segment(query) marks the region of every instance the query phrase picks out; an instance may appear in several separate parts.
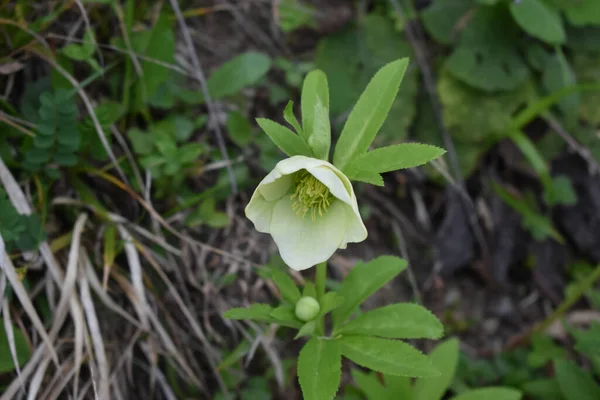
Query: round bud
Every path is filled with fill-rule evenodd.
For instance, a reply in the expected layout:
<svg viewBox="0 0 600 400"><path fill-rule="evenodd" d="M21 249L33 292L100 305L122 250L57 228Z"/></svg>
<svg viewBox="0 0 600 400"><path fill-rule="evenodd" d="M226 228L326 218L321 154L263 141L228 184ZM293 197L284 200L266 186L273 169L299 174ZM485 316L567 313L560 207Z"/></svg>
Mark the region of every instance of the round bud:
<svg viewBox="0 0 600 400"><path fill-rule="evenodd" d="M320 306L317 300L312 297L306 296L299 299L296 304L295 309L295 314L298 319L305 322L309 321L317 317L320 311Z"/></svg>

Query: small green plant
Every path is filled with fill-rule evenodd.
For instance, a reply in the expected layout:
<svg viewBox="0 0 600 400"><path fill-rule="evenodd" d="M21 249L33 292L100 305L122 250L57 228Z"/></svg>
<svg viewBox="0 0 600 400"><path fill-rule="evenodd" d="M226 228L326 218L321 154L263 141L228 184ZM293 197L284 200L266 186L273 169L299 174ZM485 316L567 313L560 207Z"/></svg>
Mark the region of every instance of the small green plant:
<svg viewBox="0 0 600 400"><path fill-rule="evenodd" d="M309 73L304 81L301 100L302 124L294 115L292 102L285 108L284 119L295 131L268 119L258 119L259 125L279 148L290 157L278 163L259 185L246 208L246 214L258 231L272 234L284 262L294 270L303 270L317 265L315 283L309 282L300 290L286 272L278 269L268 269L263 274L274 281L281 293L283 303L274 308L266 304L254 304L247 308L234 308L224 314L225 318L264 321L296 329L296 338L309 337L298 358L298 377L305 400L325 400L334 398L340 385L342 356L375 371L395 376L430 377L440 374L430 359L400 339L426 338L435 339L442 337L443 328L438 319L426 309L416 304L393 304L352 317L363 302L407 267L406 261L393 256L381 256L369 262L357 264L335 291L326 291L327 260L339 248L345 248L348 243L364 241L367 235L358 207L351 180L383 186L382 173L421 165L442 155L444 151L436 147L414 143L397 145L369 150L393 103L409 61L404 59L389 63L375 74L349 116L335 148L332 165L328 162L331 145L331 132L329 116L329 93L326 75L319 70Z"/></svg>
<svg viewBox="0 0 600 400"><path fill-rule="evenodd" d="M5 192L0 186L0 210L2 210L0 214L0 235L4 242L4 247L7 252L15 250L27 251L36 249L41 241L45 239L45 235L39 215L33 214L28 216L19 214L7 197Z"/></svg>
<svg viewBox="0 0 600 400"><path fill-rule="evenodd" d="M432 351L429 356L433 363L440 372L440 376L418 378L413 382L408 378L389 375L384 375L383 383L376 373L364 373L357 369L352 370L352 376L358 388L365 396L367 400L396 399L431 400L441 400L450 388L454 380L459 359L459 341L454 338L440 343ZM474 389L462 388L460 392L448 398L452 400L481 399L506 400L519 400L522 395L518 390L505 387L486 387Z"/></svg>

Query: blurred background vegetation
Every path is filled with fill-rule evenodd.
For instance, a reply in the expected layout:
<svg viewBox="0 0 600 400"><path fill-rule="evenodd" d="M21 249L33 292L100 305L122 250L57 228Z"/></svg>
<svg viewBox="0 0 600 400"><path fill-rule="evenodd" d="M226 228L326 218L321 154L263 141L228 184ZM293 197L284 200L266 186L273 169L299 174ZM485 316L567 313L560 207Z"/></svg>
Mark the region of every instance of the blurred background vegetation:
<svg viewBox="0 0 600 400"><path fill-rule="evenodd" d="M225 320L220 315L230 307L271 301L280 294L259 267L283 268L269 237L255 232L242 213L254 186L283 156L256 126L256 116L283 121L282 111L290 99L297 104L304 74L318 67L328 75L334 139L371 76L385 63L408 56L411 61L398 95L376 145L415 141L439 145L449 150L444 160L427 167L385 174L385 189L356 186L370 239L338 253L330 262L332 276L343 277L357 260L392 253L410 260L410 279L400 278L371 300L373 306L404 300L420 301L445 322L447 336L461 339L457 367L448 367L449 392L468 398L468 389L492 385L518 388L528 399L600 399L600 352L600 212L600 1L596 0L163 0L4 0L0 2L0 294L0 398L300 399L295 373L297 342L279 327ZM400 398L382 378L345 365L340 399ZM428 353L436 343L424 342L418 345Z"/></svg>

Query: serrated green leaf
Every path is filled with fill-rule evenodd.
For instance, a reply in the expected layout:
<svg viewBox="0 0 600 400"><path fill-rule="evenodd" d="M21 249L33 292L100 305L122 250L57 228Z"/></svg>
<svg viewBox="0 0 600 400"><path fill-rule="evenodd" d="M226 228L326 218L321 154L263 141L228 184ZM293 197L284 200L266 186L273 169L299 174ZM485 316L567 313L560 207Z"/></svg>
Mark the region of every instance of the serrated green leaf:
<svg viewBox="0 0 600 400"><path fill-rule="evenodd" d="M438 147L419 143L405 143L379 148L371 151L357 158L348 168L349 178L353 179L352 171L365 171L373 173L382 173L401 169L410 168L422 165L443 155L446 151Z"/></svg>
<svg viewBox="0 0 600 400"><path fill-rule="evenodd" d="M295 283L289 275L285 272L279 269L273 268L270 272L270 277L278 288L283 298L288 302L294 305L300 299L301 295L300 291L297 287Z"/></svg>
<svg viewBox="0 0 600 400"><path fill-rule="evenodd" d="M207 82L209 93L213 99L217 99L232 95L237 93L244 88L255 84L267 73L271 66L271 59L265 54L254 52L248 52L237 56L227 62L211 74Z"/></svg>
<svg viewBox="0 0 600 400"><path fill-rule="evenodd" d="M383 178L380 174L367 171L350 171L350 176L352 176L348 178L354 181L358 181L370 184L377 186L384 186Z"/></svg>
<svg viewBox="0 0 600 400"><path fill-rule="evenodd" d="M297 135L287 128L271 120L263 118L257 118L257 123L275 144L285 153L289 156L302 155L309 157L314 157L312 151L300 136Z"/></svg>
<svg viewBox="0 0 600 400"><path fill-rule="evenodd" d="M511 2L509 7L512 15L515 20L521 27L524 30L532 36L551 44L563 44L566 39L566 35L559 12L556 8L542 0L522 0L518 2Z"/></svg>
<svg viewBox="0 0 600 400"><path fill-rule="evenodd" d="M302 328L303 322L299 321L296 317L295 312L295 307L291 305L282 305L277 307L271 312L271 316L273 320L282 325L298 329Z"/></svg>
<svg viewBox="0 0 600 400"><path fill-rule="evenodd" d="M316 328L316 324L317 322L316 320L312 320L307 322L298 330L298 331L294 338L294 340L295 340L301 337L308 336L312 336Z"/></svg>
<svg viewBox="0 0 600 400"><path fill-rule="evenodd" d="M369 83L351 112L342 131L334 152L334 165L343 171L354 159L367 151L385 120L390 108L396 97L401 82L408 65L408 59L402 59L390 63L379 70Z"/></svg>
<svg viewBox="0 0 600 400"><path fill-rule="evenodd" d="M298 135L302 137L306 137L301 126L294 113L293 107L294 105L293 101L290 100L286 106L283 114L285 121L293 127Z"/></svg>
<svg viewBox="0 0 600 400"><path fill-rule="evenodd" d="M329 110L323 104L318 97L314 106L313 121L313 126L310 132L307 143L317 158L322 159L327 161L329 158L329 154L331 142L331 130L329 116ZM307 131L305 127L304 132Z"/></svg>
<svg viewBox="0 0 600 400"><path fill-rule="evenodd" d="M430 377L439 375L439 373L427 357L411 346L401 341L364 336L342 336L338 340L342 354L357 364L375 371L397 376L422 377Z"/></svg>
<svg viewBox="0 0 600 400"><path fill-rule="evenodd" d="M341 357L338 343L334 340L328 340L320 338L312 338L303 348L300 353L298 360L298 376L304 400L329 400L333 399L339 388L341 377Z"/></svg>
<svg viewBox="0 0 600 400"><path fill-rule="evenodd" d="M511 388L503 387L488 387L486 388L474 389L453 397L449 400L479 400L483 399L490 400L520 400L522 396L521 392L517 390Z"/></svg>
<svg viewBox="0 0 600 400"><path fill-rule="evenodd" d="M323 316L342 305L344 301L344 298L340 296L335 292L327 292L319 302L320 310L319 317Z"/></svg>
<svg viewBox="0 0 600 400"><path fill-rule="evenodd" d="M251 139L252 131L252 127L249 121L243 114L238 111L233 111L228 114L227 121L227 129L230 139L237 145L242 148L246 146L250 143Z"/></svg>
<svg viewBox="0 0 600 400"><path fill-rule="evenodd" d="M556 377L561 391L566 400L595 400L600 398L600 386L594 380L591 374L585 371L574 362L566 359L557 359L554 363Z"/></svg>
<svg viewBox="0 0 600 400"><path fill-rule="evenodd" d="M416 339L420 338L439 339L443 334L443 326L436 316L428 310L420 305L407 303L397 303L372 310L364 313L335 330L335 334L369 335L389 338L408 339Z"/></svg>
<svg viewBox="0 0 600 400"><path fill-rule="evenodd" d="M440 371L440 376L431 378L420 378L416 380L413 393L413 400L441 400L453 381L458 363L459 353L459 341L455 338L444 341L438 345L429 355L433 365Z"/></svg>
<svg viewBox="0 0 600 400"><path fill-rule="evenodd" d="M15 368L11 354L9 343L5 327L5 321L0 317L0 373L5 373L13 371ZM14 339L14 345L16 350L19 367L22 367L29 358L31 354L31 350L25 337L19 328L13 325L12 328Z"/></svg>
<svg viewBox="0 0 600 400"><path fill-rule="evenodd" d="M351 270L342 283L337 294L345 299L344 303L333 311L332 315L335 327L345 321L356 309L360 304L406 268L407 262L400 258L392 256L380 256L371 261L366 263L360 262Z"/></svg>
<svg viewBox="0 0 600 400"><path fill-rule="evenodd" d="M256 303L246 308L234 308L230 309L223 314L224 318L236 320L242 320L246 319L251 320L258 320L269 321L272 319L270 314L274 310L271 306L264 304L260 304Z"/></svg>

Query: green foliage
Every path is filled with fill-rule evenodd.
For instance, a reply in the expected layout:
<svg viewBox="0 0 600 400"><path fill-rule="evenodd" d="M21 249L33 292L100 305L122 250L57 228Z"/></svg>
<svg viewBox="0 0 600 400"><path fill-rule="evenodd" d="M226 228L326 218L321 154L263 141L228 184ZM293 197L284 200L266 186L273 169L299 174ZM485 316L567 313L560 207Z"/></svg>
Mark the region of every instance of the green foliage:
<svg viewBox="0 0 600 400"><path fill-rule="evenodd" d="M329 90L326 76L322 71L316 70L309 73L305 78L302 90L301 106L302 110L302 129L295 128L312 150L315 157L327 160L329 157L329 152L331 141L331 133L329 117ZM290 124L293 126L296 124L289 111L283 115L291 120Z"/></svg>
<svg viewBox="0 0 600 400"><path fill-rule="evenodd" d="M0 374L13 371L15 367L10 349L9 340L6 332L5 325L6 321L0 318ZM21 368L27 361L31 354L31 350L25 337L18 327L11 325L9 326L12 331L18 364Z"/></svg>
<svg viewBox="0 0 600 400"><path fill-rule="evenodd" d="M188 226L193 227L201 225L206 225L212 228L216 228L217 229L226 227L229 223L229 217L226 213L216 210L216 198L211 197L201 203L199 207L193 212L189 214L185 221Z"/></svg>
<svg viewBox="0 0 600 400"><path fill-rule="evenodd" d="M413 400L441 400L444 394L448 389L454 377L458 362L459 348L459 341L456 339L450 339L439 344L430 354L430 358L432 362L440 372L439 377L427 378L421 378L416 381L414 386L413 395Z"/></svg>
<svg viewBox="0 0 600 400"><path fill-rule="evenodd" d="M287 128L273 121L263 118L258 118L257 121L258 124L275 144L285 153L289 156L302 155L309 157L313 157L313 153L304 139Z"/></svg>
<svg viewBox="0 0 600 400"><path fill-rule="evenodd" d="M256 84L267 73L271 66L271 61L269 57L261 53L253 52L248 52L237 56L227 62L211 74L207 82L209 93L213 99L218 99L236 94L244 88Z"/></svg>
<svg viewBox="0 0 600 400"><path fill-rule="evenodd" d="M335 395L338 389L341 378L341 355L338 341L319 338L311 338L303 348L298 359L298 375L303 395L305 400L317 400L332 399Z"/></svg>
<svg viewBox="0 0 600 400"><path fill-rule="evenodd" d="M520 400L522 396L520 392L514 389L501 387L487 387L489 388L474 389L476 390L469 391L451 398L451 400L477 400L481 399L492 400Z"/></svg>
<svg viewBox="0 0 600 400"><path fill-rule="evenodd" d="M24 155L23 167L33 171L43 170L47 173L56 168L51 165L71 167L77 164L77 152L81 144L81 137L77 122L78 111L70 92L59 90L55 92L44 92L39 96L40 106L37 115L38 126L36 131L36 135L30 143Z"/></svg>
<svg viewBox="0 0 600 400"><path fill-rule="evenodd" d="M600 398L600 386L594 380L592 375L582 369L572 361L563 359L559 359L554 362L556 376L561 392L566 400L590 400Z"/></svg>
<svg viewBox="0 0 600 400"><path fill-rule="evenodd" d="M385 65L400 58L412 56L412 50L410 45L395 28L393 23L390 19L372 12L363 18L355 28L347 30L342 33L328 36L321 41L317 49L316 62L317 67L324 71L328 78L330 91L330 108L333 116L345 115L355 104L375 73ZM387 119L380 128L374 144L383 145L399 143L406 139L409 126L416 116L416 96L418 89L418 70L415 65L406 69L398 95L394 97Z"/></svg>
<svg viewBox="0 0 600 400"><path fill-rule="evenodd" d="M520 27L532 36L551 44L561 44L565 42L566 36L559 11L549 3L542 0L522 0L518 2L511 2L509 7L513 17Z"/></svg>
<svg viewBox="0 0 600 400"><path fill-rule="evenodd" d="M46 239L46 234L43 228L41 218L36 214L32 214L28 216L19 214L7 197L5 192L0 187L0 210L3 210L0 214L0 234L5 244L6 251L10 252L16 249L23 251L34 250L38 247L40 242Z"/></svg>
<svg viewBox="0 0 600 400"><path fill-rule="evenodd" d="M334 155L334 164L343 171L357 158L367 152L377 133L383 124L395 98L409 61L404 59L388 64L376 73L352 110L337 143Z"/></svg>
<svg viewBox="0 0 600 400"><path fill-rule="evenodd" d="M386 338L420 338L439 339L443 333L443 327L437 318L429 311L425 308L416 304L402 303L385 306L365 313L343 325L338 327L333 334L360 335L367 335L378 336Z"/></svg>
<svg viewBox="0 0 600 400"><path fill-rule="evenodd" d="M229 134L230 139L237 145L242 148L250 144L252 137L252 127L249 121L243 114L238 111L233 111L228 114L227 123L227 130Z"/></svg>
<svg viewBox="0 0 600 400"><path fill-rule="evenodd" d="M407 262L399 258L390 256L381 256L367 263L361 262L354 267L345 278L337 292L341 296L345 298L346 302L340 307L333 311L333 321L336 326L344 322L357 308L362 302L373 294L388 282L403 271L407 266Z"/></svg>
<svg viewBox="0 0 600 400"><path fill-rule="evenodd" d="M315 21L316 12L315 8L298 0L283 0L278 3L278 9L279 25L284 32L290 32L302 27L316 27L316 19Z"/></svg>

